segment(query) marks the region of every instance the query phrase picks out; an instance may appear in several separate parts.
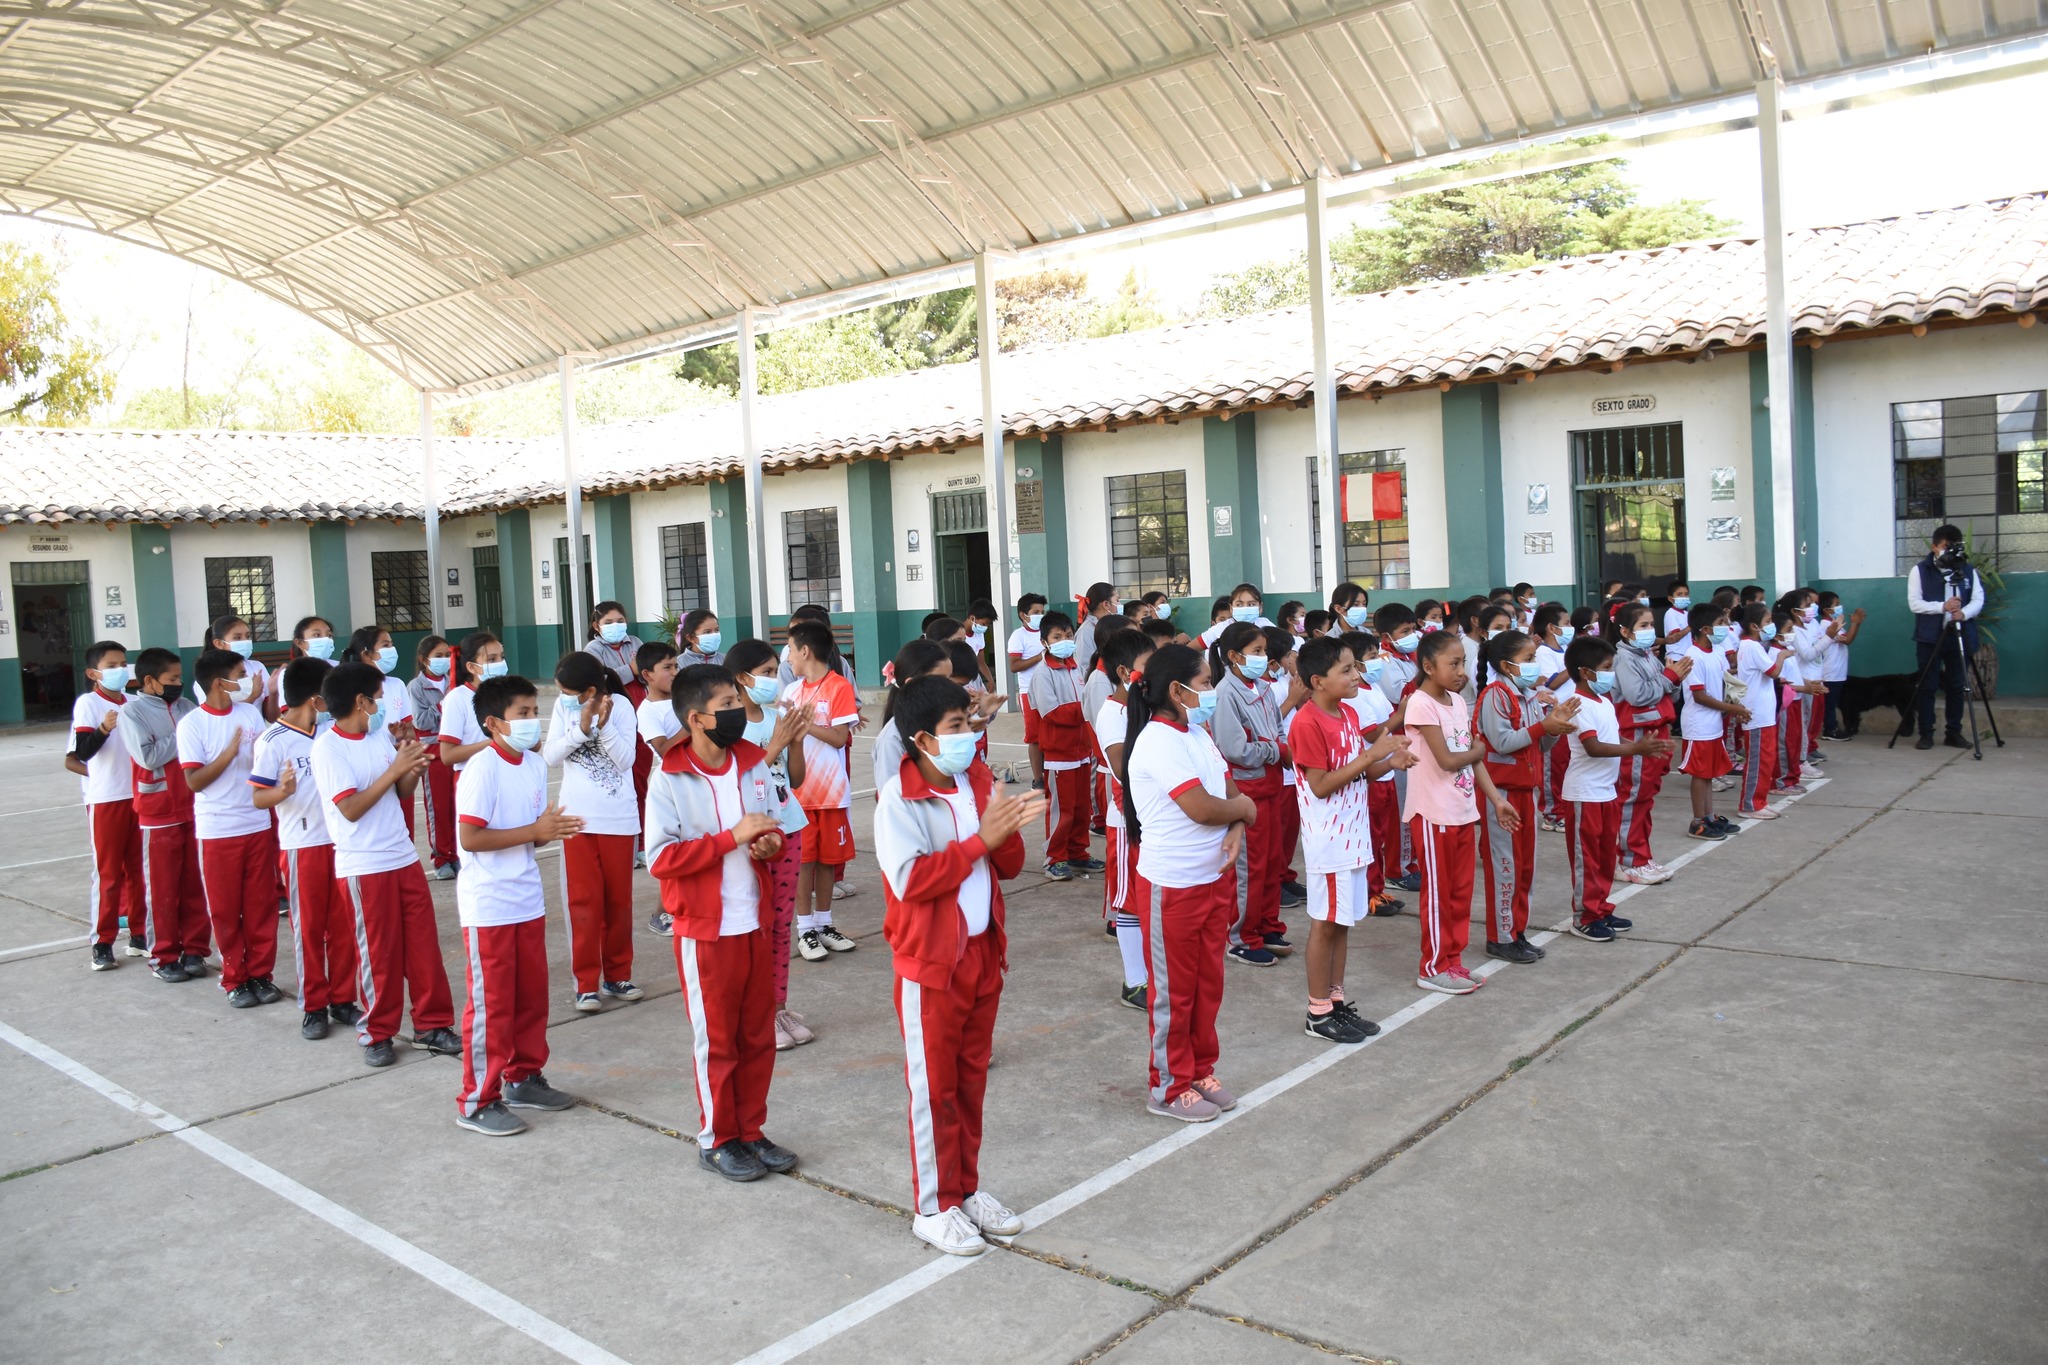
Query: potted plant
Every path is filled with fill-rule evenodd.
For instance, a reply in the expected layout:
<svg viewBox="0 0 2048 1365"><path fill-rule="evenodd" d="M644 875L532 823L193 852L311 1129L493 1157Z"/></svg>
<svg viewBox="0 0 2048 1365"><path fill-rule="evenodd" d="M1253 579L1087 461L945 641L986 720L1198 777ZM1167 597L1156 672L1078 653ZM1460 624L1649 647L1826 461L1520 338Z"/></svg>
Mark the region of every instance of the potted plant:
<svg viewBox="0 0 2048 1365"><path fill-rule="evenodd" d="M1995 700L1999 673L1999 662L1996 627L2002 618L2007 586L2001 573L2002 553L1997 551L1979 556L1971 529L1966 526L1963 531L1964 547L1977 574L1986 601L1977 619L1980 642L1975 658L1977 672L1981 679L1980 697L1987 701Z"/></svg>

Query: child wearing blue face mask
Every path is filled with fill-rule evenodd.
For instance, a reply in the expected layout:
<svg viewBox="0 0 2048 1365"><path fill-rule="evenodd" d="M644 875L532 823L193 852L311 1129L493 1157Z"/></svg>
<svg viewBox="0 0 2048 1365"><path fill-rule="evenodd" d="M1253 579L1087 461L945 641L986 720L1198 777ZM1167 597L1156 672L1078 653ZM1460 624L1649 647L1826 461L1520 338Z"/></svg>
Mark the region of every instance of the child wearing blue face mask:
<svg viewBox="0 0 2048 1365"><path fill-rule="evenodd" d="M454 771L441 754L442 707L453 678L453 645L440 635L428 634L416 648L416 673L406 687L414 729L427 748L428 764L422 783L432 880L452 880L458 872L454 810ZM323 714L321 724L329 723Z"/></svg>
<svg viewBox="0 0 2048 1365"><path fill-rule="evenodd" d="M1405 908L1405 902L1387 889L1387 884L1400 876L1401 826L1401 786L1397 783L1395 771L1390 770L1371 780L1367 788L1367 813L1374 855L1368 871L1369 913L1375 916L1393 916ZM1348 631L1338 637L1357 662L1360 682L1355 695L1342 702L1357 713L1364 742L1371 744L1390 731L1396 705L1380 687L1385 675L1379 639L1366 631Z"/></svg>
<svg viewBox="0 0 2048 1365"><path fill-rule="evenodd" d="M1533 697L1539 711L1572 695L1574 687L1565 665L1565 654L1578 632L1570 623L1570 613L1560 603L1552 602L1535 608L1528 631L1536 641L1534 660L1538 667L1539 683ZM1561 791L1571 755L1568 743L1553 741L1543 744L1544 783L1539 790L1542 815L1540 830L1560 834L1564 829Z"/></svg>
<svg viewBox="0 0 2048 1365"><path fill-rule="evenodd" d="M1280 774L1287 760L1279 708L1264 681L1271 662L1263 629L1249 621L1233 621L1217 636L1209 655L1210 674L1218 680L1211 734L1241 794L1251 799L1257 812L1235 860L1235 912L1228 936L1228 958L1255 966L1275 966L1280 955L1291 952L1279 914L1280 885L1284 872L1279 803L1288 797Z"/></svg>
<svg viewBox="0 0 2048 1365"><path fill-rule="evenodd" d="M1683 657L1691 666L1685 680L1689 695L1679 718L1683 747L1679 767L1690 779L1692 816L1687 836L1704 841L1721 841L1740 828L1714 812L1713 793L1733 769L1725 742L1725 730L1731 722L1739 728L1750 718L1747 709L1726 697L1728 668L1725 647L1728 636L1725 608L1710 602L1692 608L1688 616L1692 642Z"/></svg>
<svg viewBox="0 0 2048 1365"><path fill-rule="evenodd" d="M1519 818L1514 828L1508 828L1490 806L1482 811L1479 825L1480 863L1484 877L1488 956L1525 964L1540 960L1546 954L1525 937L1536 858L1537 791L1543 780L1542 743L1572 730L1580 699L1572 696L1542 715L1530 699L1540 682L1535 640L1518 630L1504 630L1488 639L1484 652L1487 680L1480 691L1474 724L1486 748L1485 770Z"/></svg>
<svg viewBox="0 0 2048 1365"><path fill-rule="evenodd" d="M1102 872L1107 864L1092 858L1090 848L1090 776L1092 768L1090 726L1081 701L1082 677L1076 665L1073 621L1062 612L1047 612L1038 625L1046 654L1025 698L1026 716L1036 715L1035 729L1045 772L1047 838L1044 873L1049 880L1067 880L1077 872Z"/></svg>
<svg viewBox="0 0 2048 1365"><path fill-rule="evenodd" d="M642 826L632 777L638 738L633 710L615 673L588 652L565 654L554 671L560 694L550 712L540 756L546 766L562 768L559 804L583 820L583 831L562 840L561 874L573 980L573 1005L579 1012L596 1013L606 999L638 1001L644 993L633 982L632 908L634 855Z"/></svg>
<svg viewBox="0 0 2048 1365"><path fill-rule="evenodd" d="M705 664L724 664L725 658L722 634L717 616L709 610L700 608L690 612L683 617L677 632L678 669Z"/></svg>
<svg viewBox="0 0 2048 1365"><path fill-rule="evenodd" d="M1665 738L1622 739L1622 722L1616 704L1615 647L1608 641L1590 636L1574 640L1565 657L1580 702L1568 740L1573 756L1563 784L1565 828L1573 897L1572 935L1596 942L1611 942L1634 923L1615 914L1611 895L1617 867L1621 807L1616 785L1624 760L1669 756L1673 746Z"/></svg>
<svg viewBox="0 0 2048 1365"><path fill-rule="evenodd" d="M1008 1238L1022 1232L1022 1220L980 1186L979 1158L984 1093L1005 969L1006 945L1001 879L1018 875L1025 860L1020 830L1038 815L1043 798L998 792L993 775L978 755L979 737L972 727L973 701L949 676L923 676L902 682L893 700L891 719L907 755L878 793L874 835L886 903L884 928L896 974L894 997L905 1047L915 1236L949 1255L970 1256L987 1250L987 1237Z"/></svg>
<svg viewBox="0 0 2048 1365"><path fill-rule="evenodd" d="M1376 685L1396 713L1392 727L1399 734L1404 728L1399 712L1403 700L1414 691L1421 675L1417 661L1420 645L1425 638L1415 613L1405 604L1391 603L1378 608L1372 621L1381 641L1381 672ZM1403 890L1419 892L1422 882L1419 858L1413 844L1409 821L1396 820L1393 869L1387 878ZM1407 805L1408 771L1399 769L1393 774L1395 794L1403 810Z"/></svg>
<svg viewBox="0 0 2048 1365"><path fill-rule="evenodd" d="M775 1003L775 1047L780 1052L815 1040L803 1016L789 1009L789 969L797 896L802 867L802 833L809 821L794 792L804 779L804 739L811 720L810 713L797 707L785 712L774 709L780 690L777 655L772 647L759 639L738 640L726 654L726 667L733 672L747 720L743 740L763 750L784 842L780 853L768 860L771 877L770 945ZM665 697L660 705L674 713Z"/></svg>
<svg viewBox="0 0 2048 1365"><path fill-rule="evenodd" d="M488 679L508 675L503 643L489 632L475 631L464 638L453 656L452 671L459 675L458 683L448 689L442 703L440 741L442 758L458 776L471 758L490 742L478 723L474 710L475 688Z"/></svg>
<svg viewBox="0 0 2048 1365"><path fill-rule="evenodd" d="M1742 731L1743 761L1738 811L1754 819L1778 819L1768 803L1777 775L1776 761L1779 681L1783 666L1783 655L1772 646L1778 632L1768 605L1759 601L1740 606L1736 618L1742 629L1736 655L1736 675L1743 686L1743 703L1751 714Z"/></svg>
<svg viewBox="0 0 2048 1365"><path fill-rule="evenodd" d="M400 656L387 629L375 624L359 628L353 632L340 656L343 662L359 662L376 668L383 678L380 702L384 725L390 730L393 744L401 744L416 736L410 694L404 682L395 675ZM412 813L408 805L407 814L408 829L412 827Z"/></svg>
<svg viewBox="0 0 2048 1365"><path fill-rule="evenodd" d="M243 618L229 614L215 618L210 624L200 652L210 649L233 652L244 660L246 675L254 680L251 702L259 706L266 722L277 718L271 670L253 655L256 645L251 624ZM195 704L203 704L206 699L195 678L191 694Z"/></svg>
<svg viewBox="0 0 2048 1365"><path fill-rule="evenodd" d="M582 648L611 670L622 684L630 684L634 676L634 658L643 641L631 633L627 611L621 602L607 600L594 604L590 621L590 637Z"/></svg>
<svg viewBox="0 0 2048 1365"><path fill-rule="evenodd" d="M1616 691L1614 695L1624 738L1669 738L1676 715L1674 699L1692 667L1681 655L1666 665L1657 653L1663 641L1654 625L1654 613L1648 605L1630 600L1614 610ZM1620 803L1620 878L1633 884L1654 885L1669 880L1673 872L1653 859L1650 844L1655 802L1670 763L1663 758L1647 757L1623 760L1617 784L1617 798Z"/></svg>

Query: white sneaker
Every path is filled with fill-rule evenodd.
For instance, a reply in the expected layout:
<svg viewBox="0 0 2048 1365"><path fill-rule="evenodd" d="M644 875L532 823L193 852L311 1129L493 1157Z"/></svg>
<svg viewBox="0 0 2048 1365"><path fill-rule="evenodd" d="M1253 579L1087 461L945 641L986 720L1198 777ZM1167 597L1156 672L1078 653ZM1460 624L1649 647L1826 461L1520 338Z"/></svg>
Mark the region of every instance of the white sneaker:
<svg viewBox="0 0 2048 1365"><path fill-rule="evenodd" d="M956 1206L935 1215L920 1215L913 1218L912 1229L914 1235L945 1254L960 1256L980 1255L989 1248L975 1224Z"/></svg>
<svg viewBox="0 0 2048 1365"><path fill-rule="evenodd" d="M816 935L826 949L832 952L839 953L855 951L858 945L851 939L842 934L830 923L817 926Z"/></svg>
<svg viewBox="0 0 2048 1365"><path fill-rule="evenodd" d="M1712 780L1711 789L1715 792L1725 792L1733 789L1735 784L1731 777L1720 777Z"/></svg>
<svg viewBox="0 0 2048 1365"><path fill-rule="evenodd" d="M802 931L798 936L797 947L800 956L807 961L820 961L829 956L829 952L822 941L818 929Z"/></svg>
<svg viewBox="0 0 2048 1365"><path fill-rule="evenodd" d="M454 880L458 875L458 868L456 864L450 863L435 868L429 875L431 880L440 881Z"/></svg>
<svg viewBox="0 0 2048 1365"><path fill-rule="evenodd" d="M1018 1215L985 1192L975 1192L964 1201L961 1211L984 1235L1007 1238L1016 1236L1023 1231L1023 1221Z"/></svg>
<svg viewBox="0 0 2048 1365"><path fill-rule="evenodd" d="M836 901L846 899L858 893L857 889L852 884L842 881L834 884L831 894L831 899Z"/></svg>
<svg viewBox="0 0 2048 1365"><path fill-rule="evenodd" d="M1641 885L1654 885L1660 880L1650 872L1648 865L1620 867L1616 874L1616 880L1626 883Z"/></svg>
<svg viewBox="0 0 2048 1365"><path fill-rule="evenodd" d="M1651 859L1638 870L1646 870L1654 876L1658 885L1669 880L1676 874L1674 870Z"/></svg>
<svg viewBox="0 0 2048 1365"><path fill-rule="evenodd" d="M1424 989L1448 995L1459 995L1471 993L1479 988L1480 981L1469 976L1445 972L1429 977L1418 977L1417 984Z"/></svg>

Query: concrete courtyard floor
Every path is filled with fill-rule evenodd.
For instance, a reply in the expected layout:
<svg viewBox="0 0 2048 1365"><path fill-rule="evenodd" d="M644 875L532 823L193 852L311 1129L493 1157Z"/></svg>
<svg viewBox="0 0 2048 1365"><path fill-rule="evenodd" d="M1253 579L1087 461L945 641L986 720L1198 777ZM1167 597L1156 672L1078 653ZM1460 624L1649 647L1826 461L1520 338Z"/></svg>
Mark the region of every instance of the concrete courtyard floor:
<svg viewBox="0 0 2048 1365"><path fill-rule="evenodd" d="M733 1187L696 1168L688 1031L668 942L636 930L646 1001L584 1017L571 1011L553 864L545 864L555 982L549 1078L585 1101L512 1141L488 1142L453 1125L458 1062L407 1050L390 1070L365 1069L349 1033L303 1042L291 1004L237 1014L209 983L163 986L131 958L111 975L86 972L84 816L51 731L0 738L0 1324L7 1357L25 1362L351 1360L1250 1362L1615 1362L2048 1361L2048 787L2048 742L2022 739L1986 756L1829 744L1823 785L1723 846L1684 840L1682 790L1659 803L1657 852L1679 875L1626 901L1637 931L1611 947L1558 937L1544 963L1494 972L1472 998L1428 997L1413 985L1418 923L1410 914L1354 930L1350 987L1384 1035L1340 1051L1301 1034L1302 966L1228 969L1220 1074L1246 1101L1226 1122L1185 1128L1144 1113L1144 1016L1116 1005L1118 957L1101 932L1099 881L1010 885L1011 962L989 1094L984 1178L1030 1225L1014 1246L968 1262L937 1256L909 1236L904 1090L878 879L864 858L837 916L861 951L793 969L793 999L820 1037L778 1060L768 1132L804 1157L800 1175ZM1564 919L1564 850L1541 839L1537 925ZM436 884L445 955L461 991L452 884Z"/></svg>

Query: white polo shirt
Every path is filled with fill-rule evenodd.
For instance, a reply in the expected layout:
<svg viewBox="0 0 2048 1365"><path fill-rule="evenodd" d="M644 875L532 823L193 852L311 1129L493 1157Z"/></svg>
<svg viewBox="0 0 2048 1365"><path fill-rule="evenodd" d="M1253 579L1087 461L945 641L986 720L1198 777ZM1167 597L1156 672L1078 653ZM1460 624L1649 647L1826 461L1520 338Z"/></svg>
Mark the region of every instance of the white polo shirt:
<svg viewBox="0 0 2048 1365"><path fill-rule="evenodd" d="M1588 733L1611 746L1621 743L1617 710L1608 699L1581 692L1579 696L1579 709L1573 718L1573 730L1569 733L1570 761L1562 781L1561 798L1566 801L1602 802L1614 799L1621 762L1620 757L1594 757L1586 754L1582 738Z"/></svg>
<svg viewBox="0 0 2048 1365"><path fill-rule="evenodd" d="M1744 707L1752 714L1746 729L1757 729L1775 725L1777 721L1777 681L1766 675L1775 661L1775 652L1758 641L1744 638L1738 646L1736 668L1738 678L1745 686Z"/></svg>
<svg viewBox="0 0 2048 1365"><path fill-rule="evenodd" d="M287 770L295 770L297 785L292 794L270 810L277 818L279 847L286 851L333 844L333 839L327 828L318 786L312 775L311 756L315 735L298 730L282 719L266 729L255 744L249 781L252 786L267 789L276 787Z"/></svg>
<svg viewBox="0 0 2048 1365"><path fill-rule="evenodd" d="M321 808L336 851L336 877L366 876L395 870L418 862L418 853L407 831L395 787L385 793L360 820L351 821L339 811L339 802L368 788L389 768L396 758L395 747L383 731L355 736L335 725L317 735L312 747L312 772L322 800Z"/></svg>
<svg viewBox="0 0 2048 1365"><path fill-rule="evenodd" d="M117 727L105 734L101 746L91 759L85 761L87 775L81 779L82 797L86 805L132 800L132 768L121 732ZM96 732L105 716L119 711L125 700L111 700L96 685L74 700L72 732L67 741L66 752L75 754L78 737L82 734Z"/></svg>
<svg viewBox="0 0 2048 1365"><path fill-rule="evenodd" d="M221 712L203 705L184 716L177 725L178 761L188 774L214 761L222 752L232 749L236 754L208 788L194 793L196 834L201 840L237 838L269 829L269 813L255 809L248 784L255 741L265 727L260 711L249 703L234 703Z"/></svg>
<svg viewBox="0 0 2048 1365"><path fill-rule="evenodd" d="M456 894L459 923L466 928L496 927L542 918L546 909L532 843L481 852L459 848L461 867ZM495 742L472 758L457 789L456 810L459 825L504 830L530 824L545 811L547 803L547 766L536 753L527 752L511 757Z"/></svg>
<svg viewBox="0 0 2048 1365"><path fill-rule="evenodd" d="M1190 819L1177 803L1176 796L1198 786L1221 800L1227 793L1227 767L1208 732L1155 718L1146 725L1125 755L1132 801L1141 826L1138 872L1156 886L1180 889L1210 884L1220 876L1226 863L1221 849L1228 827L1201 825Z"/></svg>
<svg viewBox="0 0 2048 1365"><path fill-rule="evenodd" d="M475 688L467 683L449 689L442 705L440 729L440 740L458 745L472 745L484 742L487 737L482 730L476 718L474 708ZM453 764L453 768L459 772L466 768L467 761Z"/></svg>

